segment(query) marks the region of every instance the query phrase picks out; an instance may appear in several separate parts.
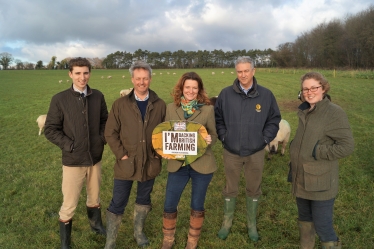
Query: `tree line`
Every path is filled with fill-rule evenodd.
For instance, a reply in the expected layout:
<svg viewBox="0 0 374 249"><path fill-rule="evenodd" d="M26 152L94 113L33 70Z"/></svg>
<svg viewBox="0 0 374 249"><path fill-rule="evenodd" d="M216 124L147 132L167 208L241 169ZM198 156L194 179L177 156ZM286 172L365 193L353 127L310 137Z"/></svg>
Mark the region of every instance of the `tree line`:
<svg viewBox="0 0 374 249"><path fill-rule="evenodd" d="M125 51L118 51L110 54L103 58L88 58L94 68L118 69L129 68L133 61L138 60L145 60L155 68L223 68L234 67L235 59L239 56L250 56L255 62L257 67L267 67L322 68L331 69L335 68L344 69L374 69L374 5L370 5L368 9L353 15L349 15L343 20L335 19L329 22L324 22L318 25L310 31L304 32L293 42L287 42L279 45L275 51L271 49L259 50L259 49L224 51L222 49L210 51L205 50L191 51L186 51L182 50L174 51L155 52L139 49L132 53ZM66 58L58 62L56 56L52 56L51 61L45 66L41 60L35 64L14 59L10 53L0 53L0 65L5 69L67 69L68 62L72 58ZM9 66L14 62L15 66Z"/></svg>
<svg viewBox="0 0 374 249"><path fill-rule="evenodd" d="M272 54L272 58L278 67L295 67L318 68L330 68L373 69L374 65L374 6L372 5L367 9L355 15L347 16L344 21L336 19L326 23L322 23L308 32L303 33L293 42L284 43L278 46L276 51Z"/></svg>

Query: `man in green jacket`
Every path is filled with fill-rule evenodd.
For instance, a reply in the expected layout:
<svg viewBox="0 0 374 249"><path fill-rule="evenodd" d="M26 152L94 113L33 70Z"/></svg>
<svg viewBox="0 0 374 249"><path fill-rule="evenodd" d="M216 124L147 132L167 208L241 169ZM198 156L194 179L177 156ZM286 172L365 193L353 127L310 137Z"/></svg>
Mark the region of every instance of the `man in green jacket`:
<svg viewBox="0 0 374 249"><path fill-rule="evenodd" d="M114 102L108 118L105 130L105 137L110 147L116 158L114 169L114 179L113 196L109 207L107 211L107 227L108 233L105 248L114 248L117 234L122 217L129 198L132 187L134 181L137 181L137 192L134 211L134 236L139 247L147 246L149 242L143 231L143 229L147 215L151 209L151 200L150 195L152 191L155 179L161 170L161 159L152 147L152 130L165 119L166 105L164 101L158 97L156 93L149 89L152 72L151 67L146 63L142 61L138 61L131 66L129 70L132 78L133 90L127 95L118 99Z"/></svg>

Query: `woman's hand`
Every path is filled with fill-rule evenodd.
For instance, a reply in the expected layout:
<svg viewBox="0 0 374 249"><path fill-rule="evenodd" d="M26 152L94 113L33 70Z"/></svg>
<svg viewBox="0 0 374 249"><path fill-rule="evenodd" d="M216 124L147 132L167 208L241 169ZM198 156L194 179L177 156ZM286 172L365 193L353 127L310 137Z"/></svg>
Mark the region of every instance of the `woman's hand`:
<svg viewBox="0 0 374 249"><path fill-rule="evenodd" d="M205 138L205 140L208 145L211 144L212 141L211 136L212 135L207 135Z"/></svg>

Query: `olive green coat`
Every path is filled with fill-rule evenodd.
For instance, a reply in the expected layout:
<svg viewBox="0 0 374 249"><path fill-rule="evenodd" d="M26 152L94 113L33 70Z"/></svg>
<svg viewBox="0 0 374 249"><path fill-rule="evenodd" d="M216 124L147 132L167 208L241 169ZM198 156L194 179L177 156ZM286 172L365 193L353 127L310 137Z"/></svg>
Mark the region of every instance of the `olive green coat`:
<svg viewBox="0 0 374 249"><path fill-rule="evenodd" d="M290 146L290 151L292 174L292 193L297 197L310 200L328 200L336 197L338 190L339 169L338 164L338 160L351 154L354 149L354 142L347 116L343 110L337 105L332 103L325 97L322 101L318 102L313 110L309 111L310 104L306 102L300 105L298 114L299 122L295 136Z"/></svg>
<svg viewBox="0 0 374 249"><path fill-rule="evenodd" d="M196 122L202 124L206 128L209 135L211 135L212 140L211 144L207 148L205 154L189 165L196 171L203 174L207 174L212 173L217 170L215 158L211 147L217 140L217 136L215 123L214 110L214 106L210 105L205 105L199 108L201 109L195 111L193 115L186 120ZM185 120L184 116L184 112L181 107L178 107L173 103L167 105L165 121L176 120ZM174 172L178 171L181 166L182 168L183 161L174 160L170 159L172 160L168 160L167 167L168 172Z"/></svg>
<svg viewBox="0 0 374 249"><path fill-rule="evenodd" d="M114 178L121 180L135 180L141 182L155 178L161 172L161 160L152 147L152 131L157 125L164 121L166 108L165 102L157 96L157 94L149 89L149 97L143 122L141 113L137 105L133 90L130 94L120 98L115 101L109 114L104 133L107 142L115 156L116 160L114 167ZM130 158L123 160L120 159L126 155Z"/></svg>

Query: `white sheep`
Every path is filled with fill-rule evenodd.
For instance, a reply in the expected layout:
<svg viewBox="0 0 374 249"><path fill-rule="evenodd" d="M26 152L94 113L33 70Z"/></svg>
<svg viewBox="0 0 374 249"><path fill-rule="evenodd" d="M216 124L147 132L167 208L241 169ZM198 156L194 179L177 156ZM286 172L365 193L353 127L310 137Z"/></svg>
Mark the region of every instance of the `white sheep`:
<svg viewBox="0 0 374 249"><path fill-rule="evenodd" d="M66 80L68 84L69 81L70 80Z"/></svg>
<svg viewBox="0 0 374 249"><path fill-rule="evenodd" d="M125 75L123 75L122 78L125 78Z"/></svg>
<svg viewBox="0 0 374 249"><path fill-rule="evenodd" d="M223 70L221 73L222 74L224 74Z"/></svg>
<svg viewBox="0 0 374 249"><path fill-rule="evenodd" d="M231 72L232 76L234 73L235 72Z"/></svg>
<svg viewBox="0 0 374 249"><path fill-rule="evenodd" d="M152 73L152 75L156 75L156 73Z"/></svg>
<svg viewBox="0 0 374 249"><path fill-rule="evenodd" d="M120 91L120 97L123 97L127 95L131 92L133 88L128 88L130 89L124 89Z"/></svg>
<svg viewBox="0 0 374 249"><path fill-rule="evenodd" d="M271 158L271 154L276 154L278 150L278 144L282 144L281 154L282 156L285 154L285 150L290 138L291 130L289 123L286 120L282 119L281 120L279 124L279 130L277 134L277 135L273 141L271 141L269 145L265 147L265 150L270 153L268 153L268 160L272 159Z"/></svg>
<svg viewBox="0 0 374 249"><path fill-rule="evenodd" d="M37 118L36 122L38 123L39 131L39 136L40 136L45 124L46 119L47 115L41 115Z"/></svg>
<svg viewBox="0 0 374 249"><path fill-rule="evenodd" d="M173 74L174 75L176 75L175 71Z"/></svg>
<svg viewBox="0 0 374 249"><path fill-rule="evenodd" d="M212 72L212 75L215 75L215 72Z"/></svg>
<svg viewBox="0 0 374 249"><path fill-rule="evenodd" d="M107 76L107 79L111 79L113 77L111 76Z"/></svg>
<svg viewBox="0 0 374 249"><path fill-rule="evenodd" d="M62 80L59 80L59 83L62 83Z"/></svg>
<svg viewBox="0 0 374 249"><path fill-rule="evenodd" d="M104 79L104 76L101 76L101 79Z"/></svg>

